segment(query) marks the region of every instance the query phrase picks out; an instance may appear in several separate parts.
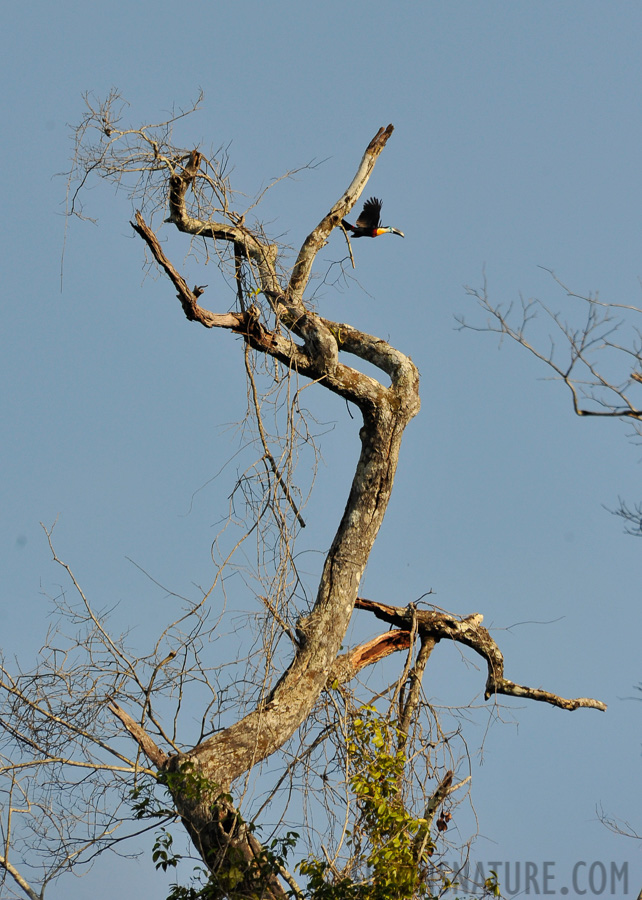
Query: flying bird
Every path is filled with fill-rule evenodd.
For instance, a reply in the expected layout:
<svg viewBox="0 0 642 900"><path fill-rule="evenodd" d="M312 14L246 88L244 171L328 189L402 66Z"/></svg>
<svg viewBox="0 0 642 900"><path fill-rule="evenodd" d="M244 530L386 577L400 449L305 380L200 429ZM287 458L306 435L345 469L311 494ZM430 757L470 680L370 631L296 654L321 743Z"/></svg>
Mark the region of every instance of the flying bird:
<svg viewBox="0 0 642 900"><path fill-rule="evenodd" d="M386 233L394 233L404 238L403 232L391 226L380 226L380 214L382 205L382 201L374 197L367 200L364 204L363 210L356 221L356 226L352 225L345 220L342 220L342 224L345 229L352 232L354 238L365 236L373 238Z"/></svg>

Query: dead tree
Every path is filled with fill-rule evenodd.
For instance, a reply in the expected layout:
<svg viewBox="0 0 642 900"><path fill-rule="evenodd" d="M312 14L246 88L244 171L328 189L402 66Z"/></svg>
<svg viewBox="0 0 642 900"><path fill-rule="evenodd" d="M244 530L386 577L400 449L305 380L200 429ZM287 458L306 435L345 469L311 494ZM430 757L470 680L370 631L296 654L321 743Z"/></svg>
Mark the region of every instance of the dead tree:
<svg viewBox="0 0 642 900"><path fill-rule="evenodd" d="M239 898L313 896L321 881L353 896L380 896L366 892L382 874L375 851L401 835L382 832L369 816L367 790L346 813L362 824L352 826L360 847L348 851L341 835L301 871L315 875L307 889L300 888L280 855L264 844L241 810L242 779L297 737L297 750L276 780L278 786L328 742L343 774L343 797L356 790L351 759L368 752L368 727L374 728L395 772L378 803L392 804L403 819L405 871L395 873L395 897L425 896L430 886L443 883L433 864L436 844L450 817L444 806L469 780L467 773L437 756L447 745L442 731L429 741L421 679L434 647L442 640L457 641L479 655L487 667L485 698L509 694L572 710L583 707L605 710L600 700L566 699L548 691L520 685L505 678L503 656L477 613L461 618L410 603L404 607L359 597L359 584L390 499L404 428L419 411L419 376L413 361L386 341L317 314L305 297L318 252L358 201L394 127L380 128L367 146L352 181L307 236L290 268L284 264L281 248L233 207L233 195L220 158L174 147L170 132L182 114L159 126L130 129L121 127L115 94L102 105L91 104L78 132L69 210L79 214L82 187L93 174L127 187L138 206L132 225L154 261L172 283L187 319L210 329L222 329L241 337L248 378L248 395L263 466L262 496L251 530L271 519L279 537L276 568L282 575L258 597L272 626L287 636L292 650L273 679L258 683L254 703L213 734L203 725L201 740L185 746L164 703L182 704L190 682L223 682L203 643L210 589L164 630L148 655L135 657L111 635L64 563L79 602L80 613L64 602L62 611L84 626L86 635L58 657L51 641L35 672L14 674L2 667L4 748L19 748L19 758L5 750L2 762L7 815L0 865L27 896L41 896L22 873L18 850L12 850L12 816L31 803L42 817L55 817L51 805L36 804L28 777L47 766L62 785L100 784L105 771L120 778L122 802L130 798L139 816L152 815L160 822L181 821L211 878L202 896ZM305 380L355 406L360 413L360 451L347 501L309 609L300 609L284 571L293 569L292 542L304 521L291 478L292 442L286 439L279 454L271 445L255 374L260 359L273 360L278 383ZM162 248L154 222L160 215L206 254L218 254L221 265L229 267L237 297L232 311L211 312L199 304L205 288L191 288ZM123 810L92 818L92 839L83 845L63 823L58 823L59 848L39 885L79 863L88 846L109 846ZM399 677L380 694L366 725L350 687L362 669L401 652ZM386 630L370 642L341 652L355 607L386 623ZM77 696L79 671L93 677L84 697ZM169 805L150 800L159 784L170 793ZM381 371L380 380L358 370L363 360ZM88 653L80 669L74 657L81 649ZM77 782L68 775L76 765L83 773ZM290 425L294 402L290 399L285 414ZM412 777L420 764L424 777Z"/></svg>

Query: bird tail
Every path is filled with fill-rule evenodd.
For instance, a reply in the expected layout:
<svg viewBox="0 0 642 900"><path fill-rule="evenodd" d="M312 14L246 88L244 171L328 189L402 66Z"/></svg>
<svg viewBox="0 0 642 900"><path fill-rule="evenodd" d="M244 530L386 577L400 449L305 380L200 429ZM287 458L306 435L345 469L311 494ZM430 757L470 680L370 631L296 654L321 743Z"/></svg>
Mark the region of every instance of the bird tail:
<svg viewBox="0 0 642 900"><path fill-rule="evenodd" d="M341 223L344 229L352 231L355 231L355 227L348 222L347 220L343 219Z"/></svg>

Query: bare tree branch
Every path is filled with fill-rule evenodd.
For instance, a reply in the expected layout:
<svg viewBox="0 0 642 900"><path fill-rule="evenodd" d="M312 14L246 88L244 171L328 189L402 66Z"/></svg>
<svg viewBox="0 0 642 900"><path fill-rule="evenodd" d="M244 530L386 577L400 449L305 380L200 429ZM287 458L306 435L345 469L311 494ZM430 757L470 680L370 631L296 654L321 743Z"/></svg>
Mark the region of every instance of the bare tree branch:
<svg viewBox="0 0 642 900"><path fill-rule="evenodd" d="M119 706L115 702L111 702L108 707L115 717L119 719L143 751L149 760L157 767L161 770L167 763L168 756L162 751L142 728Z"/></svg>
<svg viewBox="0 0 642 900"><path fill-rule="evenodd" d="M484 616L475 614L459 619L451 615L435 611L396 607L358 597L356 608L372 612L378 618L407 629L415 614L420 635L430 638L437 642L444 639L460 642L472 649L486 660L488 669L485 696L486 701L494 694L510 695L547 703L571 711L584 707L605 711L607 707L602 701L589 698L566 699L547 691L521 686L505 678L503 655L487 630L481 624Z"/></svg>
<svg viewBox="0 0 642 900"><path fill-rule="evenodd" d="M572 325L538 299L520 300L520 312L516 315L514 303L506 307L491 302L485 278L481 289L467 287L467 291L489 317L484 325L470 325L463 317L457 317L461 328L494 333L512 339L552 370L554 378L565 384L570 393L574 413L579 416L615 418L634 421L637 432L642 434L642 409L628 394L633 381L639 381L638 373L631 371L631 360L642 365L642 333L637 325L615 318L614 309L642 313L638 307L600 302L595 296L582 296L569 290L551 271L550 276L565 292L567 296L580 301L584 307L579 326ZM539 349L545 339L535 330L538 345L526 333L534 330L538 312L553 326L547 340L550 350ZM626 331L625 344L614 342L614 334ZM614 375L606 374L612 367ZM560 338L561 350L556 340Z"/></svg>

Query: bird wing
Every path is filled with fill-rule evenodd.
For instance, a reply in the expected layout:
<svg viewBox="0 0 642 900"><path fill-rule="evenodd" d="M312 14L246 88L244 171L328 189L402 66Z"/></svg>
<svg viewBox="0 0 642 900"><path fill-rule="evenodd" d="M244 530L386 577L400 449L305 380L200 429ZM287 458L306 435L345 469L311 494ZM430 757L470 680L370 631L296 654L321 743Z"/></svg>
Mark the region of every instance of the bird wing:
<svg viewBox="0 0 642 900"><path fill-rule="evenodd" d="M380 213L382 205L382 201L374 197L367 200L364 204L363 209L356 222L358 228L370 229L377 228L380 223Z"/></svg>

